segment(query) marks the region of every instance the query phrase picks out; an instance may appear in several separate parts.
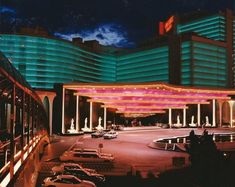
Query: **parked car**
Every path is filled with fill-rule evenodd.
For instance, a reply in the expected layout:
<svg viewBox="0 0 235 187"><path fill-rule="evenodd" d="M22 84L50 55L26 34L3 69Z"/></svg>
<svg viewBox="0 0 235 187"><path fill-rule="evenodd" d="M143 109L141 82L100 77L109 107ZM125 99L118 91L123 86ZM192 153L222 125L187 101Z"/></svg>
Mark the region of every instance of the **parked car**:
<svg viewBox="0 0 235 187"><path fill-rule="evenodd" d="M109 153L102 153L100 152L96 149L91 149L87 148L83 149L79 148L75 148L70 151L79 152L87 152L88 153L92 152L95 153L93 152L100 154L102 156L108 156L113 157L113 155Z"/></svg>
<svg viewBox="0 0 235 187"><path fill-rule="evenodd" d="M118 134L116 131L108 131L110 132L105 133L103 137L105 138L103 139L110 139L117 138Z"/></svg>
<svg viewBox="0 0 235 187"><path fill-rule="evenodd" d="M98 130L100 131L97 131L91 134L92 139L93 138L97 138L102 137L105 133L105 131L104 131Z"/></svg>
<svg viewBox="0 0 235 187"><path fill-rule="evenodd" d="M79 179L92 181L93 182L98 185L99 184L103 183L105 182L105 178L104 175L96 173L92 173L82 169L72 169L68 167L65 167L65 169L63 173L64 174L74 175L75 176L79 178Z"/></svg>
<svg viewBox="0 0 235 187"><path fill-rule="evenodd" d="M124 125L120 125L111 124L107 125L107 129L110 130L121 130L119 131L124 130Z"/></svg>
<svg viewBox="0 0 235 187"><path fill-rule="evenodd" d="M96 170L82 167L80 164L74 163L63 163L57 166L55 166L52 168L52 172L55 173L62 173L66 168L73 169L80 169L85 170L91 173L97 173Z"/></svg>
<svg viewBox="0 0 235 187"><path fill-rule="evenodd" d="M119 131L124 130L124 125L116 125L114 128L114 130L121 130Z"/></svg>
<svg viewBox="0 0 235 187"><path fill-rule="evenodd" d="M98 153L94 152L77 152L71 151L67 151L62 155L60 156L60 160L62 161L66 161L83 162L110 162L114 160L114 157L112 156L108 156L102 155Z"/></svg>
<svg viewBox="0 0 235 187"><path fill-rule="evenodd" d="M48 186L65 187L96 187L96 186L93 182L85 180L82 180L76 177L77 176L69 175L56 175L58 176L48 177L45 179L44 180L42 185L44 186Z"/></svg>

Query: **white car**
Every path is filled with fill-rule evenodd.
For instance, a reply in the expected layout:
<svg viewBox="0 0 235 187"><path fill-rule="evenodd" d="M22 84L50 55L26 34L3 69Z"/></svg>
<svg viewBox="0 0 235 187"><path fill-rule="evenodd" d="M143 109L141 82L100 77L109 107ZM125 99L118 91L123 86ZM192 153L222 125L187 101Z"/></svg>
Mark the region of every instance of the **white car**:
<svg viewBox="0 0 235 187"><path fill-rule="evenodd" d="M117 138L118 134L118 132L114 131L110 131L108 132L103 135L104 139L108 139Z"/></svg>
<svg viewBox="0 0 235 187"><path fill-rule="evenodd" d="M110 162L114 160L114 157L101 155L95 152L89 152L91 153L85 152L79 152L67 151L62 155L60 156L60 160L62 161L66 161L83 162Z"/></svg>
<svg viewBox="0 0 235 187"><path fill-rule="evenodd" d="M66 169L64 168L78 169L85 170L91 173L97 173L96 170L82 167L80 164L74 163L62 163L61 165L55 166L52 168L52 172L55 173L61 173Z"/></svg>
<svg viewBox="0 0 235 187"><path fill-rule="evenodd" d="M42 185L46 187L52 186L61 187L96 187L96 186L93 182L84 180L80 180L80 179L72 175L56 175L58 176L49 177L45 178Z"/></svg>

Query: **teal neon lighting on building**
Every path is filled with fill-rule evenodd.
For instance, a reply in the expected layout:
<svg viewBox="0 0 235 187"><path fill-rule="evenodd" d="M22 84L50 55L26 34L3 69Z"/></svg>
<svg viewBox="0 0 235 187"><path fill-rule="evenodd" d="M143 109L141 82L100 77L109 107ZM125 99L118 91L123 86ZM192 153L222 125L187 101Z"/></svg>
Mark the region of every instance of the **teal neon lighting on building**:
<svg viewBox="0 0 235 187"><path fill-rule="evenodd" d="M177 25L177 32L178 34L188 32L194 32L201 36L209 38L214 40L225 41L225 18L222 16L218 15L214 15L208 17L199 19L194 21L183 24L181 24Z"/></svg>
<svg viewBox="0 0 235 187"><path fill-rule="evenodd" d="M117 82L135 82L160 81L168 82L169 80L169 74L168 67L169 69L168 54L168 48L166 45L165 47L161 47L153 49L141 51L124 55L118 57L117 66Z"/></svg>
<svg viewBox="0 0 235 187"><path fill-rule="evenodd" d="M93 53L82 49L76 46L71 43L60 40L49 39L47 38L18 35L6 35L1 35L0 49L6 56L22 74L31 85L33 88L53 88L54 83L64 83L77 81L86 82L114 82L116 77L116 71L115 67L116 63L116 57L108 54L103 54Z"/></svg>
<svg viewBox="0 0 235 187"><path fill-rule="evenodd" d="M182 52L181 61L182 62L181 67L181 84L184 85L203 86L222 87L226 87L226 78L227 74L226 61L226 49L223 47L217 46L200 42L188 41L182 43L181 48Z"/></svg>
<svg viewBox="0 0 235 187"><path fill-rule="evenodd" d="M26 79L34 88L53 88L54 83L83 82L136 82L159 81L169 82L168 63L168 47L161 47L119 56L111 54L90 52L72 44L72 43L59 40L31 36L2 34L1 37L0 47L3 53L11 60L14 65Z"/></svg>
<svg viewBox="0 0 235 187"><path fill-rule="evenodd" d="M0 49L25 78L33 88L40 88L49 89L53 88L55 83L84 82L151 82L157 81L192 86L226 87L232 83L231 80L228 84L228 70L227 47L221 47L226 45L226 18L221 14L217 14L176 25L178 32L173 34L182 35L175 40L177 45L173 45L170 40L165 37L161 38L160 43L153 47L147 46L143 49L137 49L123 52L118 50L114 53L110 50L96 50L87 48L86 44L77 45L72 42L57 39L34 36L7 34L0 34ZM233 67L235 67L235 21L233 21ZM185 34L183 33L196 33L197 37L189 38L195 34ZM210 40L216 40L222 42L214 42Z"/></svg>

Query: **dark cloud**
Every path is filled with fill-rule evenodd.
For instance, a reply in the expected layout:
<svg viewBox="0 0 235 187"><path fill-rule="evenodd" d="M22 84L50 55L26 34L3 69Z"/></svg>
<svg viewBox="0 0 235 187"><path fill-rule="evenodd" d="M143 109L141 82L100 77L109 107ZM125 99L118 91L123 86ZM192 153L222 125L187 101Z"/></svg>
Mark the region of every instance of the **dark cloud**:
<svg viewBox="0 0 235 187"><path fill-rule="evenodd" d="M100 33L96 35L96 38L98 38L102 40L106 38Z"/></svg>
<svg viewBox="0 0 235 187"><path fill-rule="evenodd" d="M16 14L16 10L10 7L4 6L0 6L0 13L3 14L11 14L15 15Z"/></svg>
<svg viewBox="0 0 235 187"><path fill-rule="evenodd" d="M131 42L128 38L127 31L122 27L115 24L101 24L103 25L99 25L93 29L80 30L82 31L75 33L65 33L67 34L59 33L55 33L55 36L68 40L72 40L72 38L79 37L83 38L84 41L91 40L95 40L99 41L100 44L111 46L122 47L132 47L134 46L134 42Z"/></svg>

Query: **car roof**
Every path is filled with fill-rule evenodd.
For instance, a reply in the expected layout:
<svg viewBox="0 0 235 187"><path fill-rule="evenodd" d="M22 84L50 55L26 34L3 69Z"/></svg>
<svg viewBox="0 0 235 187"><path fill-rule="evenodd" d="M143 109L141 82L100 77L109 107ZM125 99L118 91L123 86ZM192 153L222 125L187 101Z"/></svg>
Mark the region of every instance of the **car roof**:
<svg viewBox="0 0 235 187"><path fill-rule="evenodd" d="M81 181L80 179L73 175L62 174L57 176L58 179L67 178L67 179L76 178Z"/></svg>
<svg viewBox="0 0 235 187"><path fill-rule="evenodd" d="M88 152L84 151L86 152L76 152L76 154L82 154L80 155L85 154L87 154L90 155L88 154L93 155L97 155L99 153L97 152Z"/></svg>
<svg viewBox="0 0 235 187"><path fill-rule="evenodd" d="M67 170L74 171L80 171L85 173L89 173L87 174L91 173L86 170L82 169L69 169Z"/></svg>
<svg viewBox="0 0 235 187"><path fill-rule="evenodd" d="M118 133L115 131L110 131L107 133L113 134L114 133Z"/></svg>
<svg viewBox="0 0 235 187"><path fill-rule="evenodd" d="M63 163L60 165L67 166L77 166L82 167L80 164L74 163Z"/></svg>
<svg viewBox="0 0 235 187"><path fill-rule="evenodd" d="M85 148L85 149L80 148L76 148L72 150L74 150L84 152L97 152L99 150L95 149L89 149Z"/></svg>

